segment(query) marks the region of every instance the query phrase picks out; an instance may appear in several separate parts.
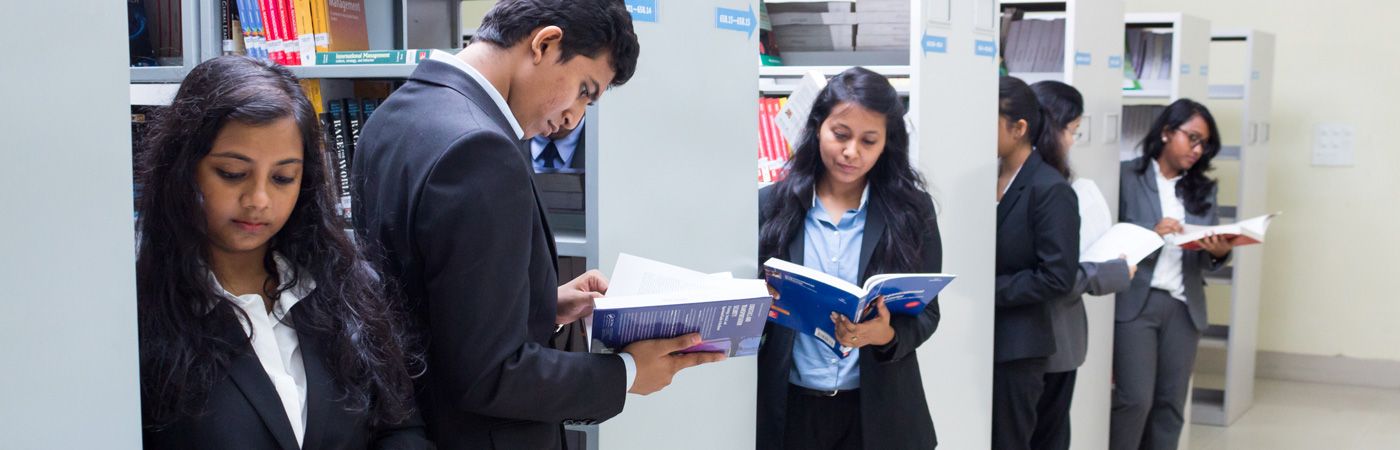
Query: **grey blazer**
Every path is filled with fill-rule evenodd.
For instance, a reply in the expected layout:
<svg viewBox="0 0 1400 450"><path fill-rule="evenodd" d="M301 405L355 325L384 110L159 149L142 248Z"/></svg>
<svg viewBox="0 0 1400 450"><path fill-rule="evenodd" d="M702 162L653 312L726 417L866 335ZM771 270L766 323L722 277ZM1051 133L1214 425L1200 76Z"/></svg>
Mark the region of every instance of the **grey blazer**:
<svg viewBox="0 0 1400 450"><path fill-rule="evenodd" d="M1081 262L1072 292L1062 299L1052 303L1050 308L1057 351L1048 358L1046 371L1050 373L1066 372L1076 369L1085 362L1087 351L1087 315L1082 296L1086 294L1098 296L1116 293L1127 289L1130 285L1128 263L1120 258L1104 262Z"/></svg>
<svg viewBox="0 0 1400 450"><path fill-rule="evenodd" d="M1120 170L1120 197L1119 220L1152 229L1163 218L1155 176L1150 169L1141 173L1137 170L1144 160L1140 157L1122 164ZM1204 271L1217 270L1228 262L1232 253L1216 260L1208 252L1200 250L1185 250L1183 256L1183 277L1188 308L1194 325L1199 331L1204 331L1208 325L1204 289ZM1160 252L1151 255L1139 263L1137 272L1129 289L1116 297L1116 322L1126 322L1137 318L1145 308L1156 263ZM1210 199L1214 206L1203 215L1187 213L1185 223L1195 225L1219 225L1217 191L1212 189Z"/></svg>

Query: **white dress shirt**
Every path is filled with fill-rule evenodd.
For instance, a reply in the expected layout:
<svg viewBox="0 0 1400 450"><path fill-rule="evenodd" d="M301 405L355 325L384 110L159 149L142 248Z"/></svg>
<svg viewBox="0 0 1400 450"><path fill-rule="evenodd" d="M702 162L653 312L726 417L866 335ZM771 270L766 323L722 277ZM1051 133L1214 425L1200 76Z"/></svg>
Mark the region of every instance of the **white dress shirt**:
<svg viewBox="0 0 1400 450"><path fill-rule="evenodd" d="M273 304L272 311L268 311L262 296L258 294L234 295L222 287L212 272L208 275L217 292L245 313L247 317L239 315L239 319L246 333L250 336L253 350L276 390L299 446L303 443L306 425L306 398L307 382L296 330L284 321L289 311L315 288L315 282L304 277L298 280L296 285L281 294L279 299ZM281 255L274 254L280 280L293 278L292 266Z"/></svg>
<svg viewBox="0 0 1400 450"><path fill-rule="evenodd" d="M479 71L450 53L434 49L430 54L430 59L448 64L458 68L474 79L493 100L500 111L507 119L518 139L524 140L524 132L510 109L508 104L499 92ZM624 364L626 373L626 388L630 391L636 376L636 366L632 355L625 353L618 353Z"/></svg>
<svg viewBox="0 0 1400 450"><path fill-rule="evenodd" d="M1183 249L1176 245L1169 244L1162 248L1154 269L1150 287L1168 292L1173 297L1181 301L1186 302L1183 269ZM1169 179L1163 176L1157 162L1153 159L1150 166L1156 180L1163 218L1173 218L1184 224L1186 215L1184 205L1176 194L1176 186L1182 177L1180 175Z"/></svg>

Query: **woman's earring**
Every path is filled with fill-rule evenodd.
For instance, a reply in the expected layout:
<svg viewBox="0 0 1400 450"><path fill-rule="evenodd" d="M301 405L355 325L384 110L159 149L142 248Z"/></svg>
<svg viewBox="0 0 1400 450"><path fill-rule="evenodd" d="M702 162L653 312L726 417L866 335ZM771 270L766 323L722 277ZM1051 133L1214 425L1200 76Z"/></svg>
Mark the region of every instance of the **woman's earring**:
<svg viewBox="0 0 1400 450"><path fill-rule="evenodd" d="M1163 143L1167 143L1168 142L1168 138L1164 136L1161 138Z"/></svg>

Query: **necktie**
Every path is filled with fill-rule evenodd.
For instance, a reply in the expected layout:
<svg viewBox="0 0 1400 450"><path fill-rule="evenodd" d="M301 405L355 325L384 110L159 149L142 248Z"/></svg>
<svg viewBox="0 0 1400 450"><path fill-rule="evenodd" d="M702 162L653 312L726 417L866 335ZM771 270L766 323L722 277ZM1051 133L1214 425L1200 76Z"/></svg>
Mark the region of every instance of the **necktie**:
<svg viewBox="0 0 1400 450"><path fill-rule="evenodd" d="M554 142L550 141L543 150L538 158L542 162L542 167L551 169L556 168L555 161L562 159Z"/></svg>

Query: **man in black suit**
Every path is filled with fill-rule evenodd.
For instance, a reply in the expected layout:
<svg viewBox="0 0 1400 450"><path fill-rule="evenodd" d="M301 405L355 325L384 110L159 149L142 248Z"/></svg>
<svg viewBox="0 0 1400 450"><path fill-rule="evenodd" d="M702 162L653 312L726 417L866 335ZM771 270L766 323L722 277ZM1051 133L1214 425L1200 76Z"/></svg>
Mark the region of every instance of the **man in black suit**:
<svg viewBox="0 0 1400 450"><path fill-rule="evenodd" d="M622 0L501 0L485 17L474 41L456 55L435 51L364 125L352 173L356 228L362 238L383 250L388 272L398 280L426 349L427 371L418 381L418 399L430 436L442 448L485 448L532 449L560 447L563 423L595 423L621 413L626 392L646 394L662 389L683 368L723 358L715 353L671 354L699 342L698 335L634 343L617 356L570 352L548 348L552 334L592 312L593 299L607 290L607 281L595 271L558 286L555 243L531 177L531 163L524 155L525 139L572 127L606 87L623 85L633 74L640 47Z"/></svg>

